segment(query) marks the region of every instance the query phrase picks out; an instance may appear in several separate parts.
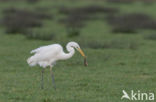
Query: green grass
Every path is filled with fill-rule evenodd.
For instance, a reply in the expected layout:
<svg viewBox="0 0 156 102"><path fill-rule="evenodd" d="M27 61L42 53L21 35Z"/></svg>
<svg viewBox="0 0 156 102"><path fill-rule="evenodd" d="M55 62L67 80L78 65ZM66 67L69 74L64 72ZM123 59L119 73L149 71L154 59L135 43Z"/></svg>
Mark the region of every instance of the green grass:
<svg viewBox="0 0 156 102"><path fill-rule="evenodd" d="M144 36L150 33L156 31L149 31L141 30L139 33L141 34L112 34L110 26L107 25L105 21L92 21L88 22L86 27L81 30L81 36L74 38L68 38L64 29L63 25L54 23L49 23L52 21L45 21L45 26L37 32L52 31L58 34L56 38L51 41L33 40L28 39L22 35L7 35L2 27L0 29L0 102L130 102L127 100L121 101L122 91L124 89L129 91L132 90L139 90L142 92L152 92L156 93L156 71L155 67L156 55L155 53L156 47L155 45L156 41L144 39ZM26 62L27 58L30 56L29 52L34 49L42 45L46 45L54 43L60 43L64 45L71 40L79 42L83 45L83 42L90 42L98 40L99 42L104 43L114 41L121 41L121 43L117 43L116 47L107 48L103 49L93 49L85 47L82 47L88 58L88 67L83 67L83 59L77 52L71 59L64 61L59 61L56 65L53 70L54 72L57 90L54 90L51 82L49 68L46 68L44 81L45 85L45 89L41 90L40 88L41 68L37 66L31 69ZM36 7L47 7L64 5L69 6L82 6L91 5L95 3L94 1L80 1L73 4L69 1L65 2L59 1L51 3L52 2L48 1L42 1L34 5L30 5L26 3L20 2L17 7L21 8L25 8L32 9ZM137 3L135 4L127 4L117 5L111 4L108 6L113 6L118 7L125 12L127 11L132 12L137 11L142 12L146 9L145 13L155 16L156 3L149 7L145 8L143 4ZM5 8L12 6L16 6L16 3L9 3L0 3L1 11ZM137 49L131 49L125 45L129 44L129 42L133 42L137 45ZM97 2L97 5L108 5L107 3ZM53 13L57 9L48 11ZM122 49L119 47L125 44Z"/></svg>

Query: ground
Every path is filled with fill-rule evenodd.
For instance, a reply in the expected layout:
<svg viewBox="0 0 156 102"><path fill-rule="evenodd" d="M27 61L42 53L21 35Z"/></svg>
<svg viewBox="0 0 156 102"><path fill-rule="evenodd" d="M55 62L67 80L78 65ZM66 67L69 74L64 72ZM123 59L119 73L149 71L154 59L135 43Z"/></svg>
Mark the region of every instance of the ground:
<svg viewBox="0 0 156 102"><path fill-rule="evenodd" d="M139 90L142 92L152 92L156 93L156 62L156 54L155 52L156 48L155 44L156 40L145 39L147 35L156 32L151 30L140 30L138 34L113 34L110 29L112 29L104 22L98 21L88 21L86 27L82 28L81 33L79 37L70 38L66 37L66 33L62 25L51 23L45 20L44 22L45 27L41 30L52 29L56 33L61 35L49 41L29 39L23 35L17 34L5 34L5 28L1 27L0 30L0 102L122 102L121 98L122 94L122 90L127 90L128 92L131 90ZM41 71L42 69L38 66L32 68L28 66L27 61L26 63L27 58L31 56L29 52L34 49L42 45L46 45L54 43L59 43L63 45L72 40L79 42L81 47L87 56L88 62L88 67L83 66L83 59L78 52L70 59L65 61L61 61L57 62L53 70L55 76L56 90L54 90L51 82L49 68L45 69L45 76L44 81L45 85L45 89L40 89ZM59 6L63 5L67 6L72 7L91 5L95 3L94 1L83 1L71 2L56 1L52 3L48 1L42 1L36 4L32 5L28 4L24 2L4 2L0 4L1 8L1 12L5 8L17 6L19 8L25 8L32 9L36 7L44 7ZM131 4L112 4L109 6L120 8L122 12L143 12L148 14L152 16L153 18L156 17L155 8L156 3L150 5L146 5L142 3L133 3ZM83 42L95 43L97 40L101 43L110 42L114 41L118 43L112 47L100 48L96 49L84 46ZM106 3L100 3L103 2L98 0L97 5L109 5ZM134 43L133 47L129 47L129 44L133 44ZM55 10L51 10L50 12L55 12ZM124 102L130 102L125 99ZM49 28L46 26L51 25Z"/></svg>

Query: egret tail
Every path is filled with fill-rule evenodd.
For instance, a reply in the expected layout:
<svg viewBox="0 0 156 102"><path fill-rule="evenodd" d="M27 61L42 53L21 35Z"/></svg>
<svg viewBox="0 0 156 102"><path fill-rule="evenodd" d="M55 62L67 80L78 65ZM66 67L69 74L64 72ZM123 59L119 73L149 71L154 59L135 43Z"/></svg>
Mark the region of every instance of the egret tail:
<svg viewBox="0 0 156 102"><path fill-rule="evenodd" d="M27 59L27 63L31 66L35 66L36 64L36 62L34 56L31 57Z"/></svg>

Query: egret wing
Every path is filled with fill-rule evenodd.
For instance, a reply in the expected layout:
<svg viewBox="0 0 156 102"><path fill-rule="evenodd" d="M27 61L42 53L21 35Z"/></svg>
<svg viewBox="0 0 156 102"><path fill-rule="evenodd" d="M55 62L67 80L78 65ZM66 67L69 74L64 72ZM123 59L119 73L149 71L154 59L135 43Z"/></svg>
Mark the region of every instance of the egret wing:
<svg viewBox="0 0 156 102"><path fill-rule="evenodd" d="M50 48L48 47L52 45L47 45L49 46L42 46L38 48L31 51L30 53L37 53L45 49Z"/></svg>
<svg viewBox="0 0 156 102"><path fill-rule="evenodd" d="M38 48L31 51L30 53L38 53L44 51L48 51L48 50L56 48L62 46L58 44L51 44L53 45L42 46Z"/></svg>
<svg viewBox="0 0 156 102"><path fill-rule="evenodd" d="M52 59L56 59L54 58L58 56L57 55L61 52L62 52L63 48L58 44L54 44L52 45L44 46L36 49L31 51L33 52L31 53L35 53L35 55L33 56L37 57L35 58L41 61L44 61L42 60L47 61Z"/></svg>

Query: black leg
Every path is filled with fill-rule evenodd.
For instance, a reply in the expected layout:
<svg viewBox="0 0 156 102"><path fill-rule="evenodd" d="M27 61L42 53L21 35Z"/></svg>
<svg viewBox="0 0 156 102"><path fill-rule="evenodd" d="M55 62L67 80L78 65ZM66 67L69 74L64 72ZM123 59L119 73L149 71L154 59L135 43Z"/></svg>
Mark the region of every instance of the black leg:
<svg viewBox="0 0 156 102"><path fill-rule="evenodd" d="M42 69L41 80L41 89L45 88L44 87L44 81L43 79L44 75L43 77L44 72L44 68Z"/></svg>
<svg viewBox="0 0 156 102"><path fill-rule="evenodd" d="M54 76L52 71L52 67L50 67L50 70L52 81L53 86L56 91L56 88Z"/></svg>

